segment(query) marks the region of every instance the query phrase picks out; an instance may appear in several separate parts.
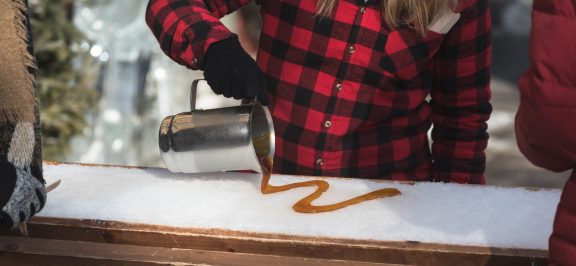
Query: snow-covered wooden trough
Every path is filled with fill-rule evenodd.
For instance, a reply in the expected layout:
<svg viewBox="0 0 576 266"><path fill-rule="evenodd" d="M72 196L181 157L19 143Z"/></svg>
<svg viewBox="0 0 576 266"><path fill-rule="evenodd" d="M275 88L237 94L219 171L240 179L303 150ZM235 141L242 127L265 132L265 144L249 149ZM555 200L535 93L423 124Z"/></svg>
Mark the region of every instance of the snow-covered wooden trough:
<svg viewBox="0 0 576 266"><path fill-rule="evenodd" d="M44 173L48 183L61 179L61 186L49 194L46 208L28 224L29 237L24 237L12 231L0 231L0 265L12 265L18 263L64 265L156 265L160 264L257 265L388 265L546 265L547 242L560 192L556 190L543 190L431 183L407 183L337 178L325 178L332 186L315 204L333 203L381 188L398 188L403 195L371 201L333 212L314 214L295 213L292 209L293 203L312 192L314 188L303 188L266 196L259 192L260 175L242 173L174 174L162 169L117 167L68 164L46 164ZM273 175L271 184L284 184L311 179L307 177Z"/></svg>

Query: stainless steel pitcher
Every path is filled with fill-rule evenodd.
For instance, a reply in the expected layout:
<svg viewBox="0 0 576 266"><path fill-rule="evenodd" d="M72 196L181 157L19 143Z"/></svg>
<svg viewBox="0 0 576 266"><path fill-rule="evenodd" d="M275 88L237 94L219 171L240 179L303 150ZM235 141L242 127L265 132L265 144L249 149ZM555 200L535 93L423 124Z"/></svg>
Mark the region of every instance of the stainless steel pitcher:
<svg viewBox="0 0 576 266"><path fill-rule="evenodd" d="M251 104L214 109L200 110L195 109L197 86L208 86L205 80L197 80L192 83L190 100L191 112L182 113L164 118L161 124L159 132L159 144L162 158L167 168L173 172L196 173L243 170L253 170L262 173L259 157L268 156L273 156L275 148L275 138L272 118L268 108L256 102Z"/></svg>

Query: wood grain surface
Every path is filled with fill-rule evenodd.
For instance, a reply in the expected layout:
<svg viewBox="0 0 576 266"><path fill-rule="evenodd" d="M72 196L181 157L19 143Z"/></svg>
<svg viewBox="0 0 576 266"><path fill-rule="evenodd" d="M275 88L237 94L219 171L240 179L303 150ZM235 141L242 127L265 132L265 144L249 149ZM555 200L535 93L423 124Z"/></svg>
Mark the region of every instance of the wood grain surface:
<svg viewBox="0 0 576 266"><path fill-rule="evenodd" d="M0 231L0 261L0 265L15 265L15 263L38 260L54 261L54 265L69 258L70 262L79 261L84 265L124 263L146 263L152 265L160 263L177 264L184 263L217 265L296 265L349 265L361 265L365 263L373 263L410 265L547 265L547 251L538 250L508 249L408 242L393 242L322 238L257 233L212 229L180 228L95 220L81 220L37 217L31 220L28 225L29 236L27 238L14 231ZM154 254L154 249L160 261L144 254ZM138 254L138 261L131 254Z"/></svg>

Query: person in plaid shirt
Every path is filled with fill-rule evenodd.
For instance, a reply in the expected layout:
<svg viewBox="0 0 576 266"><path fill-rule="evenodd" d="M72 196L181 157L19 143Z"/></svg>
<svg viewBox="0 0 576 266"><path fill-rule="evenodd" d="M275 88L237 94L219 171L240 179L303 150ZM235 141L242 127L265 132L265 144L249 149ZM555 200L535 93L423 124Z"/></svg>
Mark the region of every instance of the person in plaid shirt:
<svg viewBox="0 0 576 266"><path fill-rule="evenodd" d="M454 0L259 0L263 25L256 62L242 49L235 35L222 25L219 19L252 1L248 0L150 0L146 20L164 52L177 62L190 68L203 70L206 79L216 93L235 98L257 98L261 103L269 105L273 117L276 136L274 173L322 176L337 176L399 180L437 181L484 184L485 150L488 138L486 122L491 114L490 93L491 22L487 0L461 0L453 5L444 4ZM434 18L440 16L443 5L461 16L447 32L427 30ZM433 124L433 145L429 145L427 133ZM409 7L438 7L426 10L409 10Z"/></svg>

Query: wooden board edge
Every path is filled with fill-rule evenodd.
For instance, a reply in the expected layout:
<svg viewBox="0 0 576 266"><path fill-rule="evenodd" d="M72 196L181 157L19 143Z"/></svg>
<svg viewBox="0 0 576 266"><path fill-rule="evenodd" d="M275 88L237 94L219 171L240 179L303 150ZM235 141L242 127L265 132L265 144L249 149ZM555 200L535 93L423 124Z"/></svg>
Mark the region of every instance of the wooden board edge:
<svg viewBox="0 0 576 266"><path fill-rule="evenodd" d="M276 265L280 266L287 265L317 266L330 265L338 266L350 265L350 262L338 260L315 259L296 257L287 257L270 255L237 253L156 247L141 246L120 244L110 244L75 241L14 237L0 236L0 262L4 261L3 265L18 265L21 261L29 260L33 257L38 256L35 262L39 265L53 265L52 260L61 258L98 264L117 264L184 265L236 265L240 266L259 265ZM354 262L354 265L365 266L371 265L380 266L388 266L392 264L377 264L362 262ZM10 254L13 256L3 256L3 254Z"/></svg>
<svg viewBox="0 0 576 266"><path fill-rule="evenodd" d="M543 250L513 249L451 245L414 242L394 242L327 238L244 232L216 229L202 229L184 228L106 221L37 217L28 222L30 236L36 238L103 243L173 248L197 249L202 250L232 252L327 259L384 263L407 264L446 265L452 261L459 261L463 263L458 265L482 265L486 262L491 262L486 265L510 265L514 263L545 264L547 260L547 252ZM1 236L7 232L0 232Z"/></svg>

